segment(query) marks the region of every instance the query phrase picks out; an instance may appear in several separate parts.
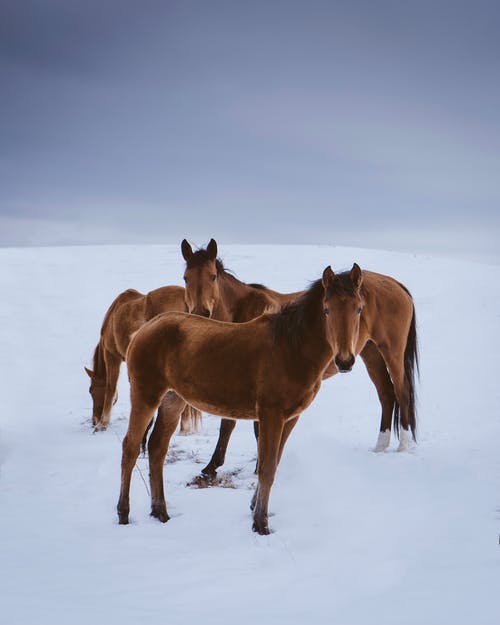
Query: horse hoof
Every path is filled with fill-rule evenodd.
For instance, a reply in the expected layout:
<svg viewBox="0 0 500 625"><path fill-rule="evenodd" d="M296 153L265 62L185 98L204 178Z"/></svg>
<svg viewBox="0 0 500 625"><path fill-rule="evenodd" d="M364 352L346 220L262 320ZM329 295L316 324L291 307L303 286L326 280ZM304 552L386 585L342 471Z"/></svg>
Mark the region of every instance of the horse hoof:
<svg viewBox="0 0 500 625"><path fill-rule="evenodd" d="M252 528L254 532L258 533L260 535L269 535L270 531L267 522L261 523L263 522L260 522L254 521Z"/></svg>
<svg viewBox="0 0 500 625"><path fill-rule="evenodd" d="M378 437L377 442L373 451L377 453L383 452L389 447L390 443L391 432L389 429L384 431L380 432Z"/></svg>
<svg viewBox="0 0 500 625"><path fill-rule="evenodd" d="M216 470L211 467L208 464L206 467L201 470L201 472L204 476L212 478L215 478L217 474Z"/></svg>
<svg viewBox="0 0 500 625"><path fill-rule="evenodd" d="M404 452L409 450L410 437L410 433L408 430L402 429L400 432L399 441L400 439L399 445L397 451L400 452Z"/></svg>
<svg viewBox="0 0 500 625"><path fill-rule="evenodd" d="M170 518L166 510L167 509L160 509L152 508L150 515L155 518L157 518L160 522L165 523L170 519Z"/></svg>
<svg viewBox="0 0 500 625"><path fill-rule="evenodd" d="M125 525L129 524L129 520L128 515L123 514L119 514L119 524L121 525Z"/></svg>

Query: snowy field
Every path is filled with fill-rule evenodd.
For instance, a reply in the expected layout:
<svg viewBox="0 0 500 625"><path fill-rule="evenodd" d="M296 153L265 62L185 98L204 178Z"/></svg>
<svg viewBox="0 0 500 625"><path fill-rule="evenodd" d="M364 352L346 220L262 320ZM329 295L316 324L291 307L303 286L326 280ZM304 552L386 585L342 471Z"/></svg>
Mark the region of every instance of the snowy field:
<svg viewBox="0 0 500 625"><path fill-rule="evenodd" d="M0 448L0 621L6 625L147 624L367 624L500 624L500 266L386 252L322 246L225 246L219 241L219 255L242 281L257 281L286 292L301 289L330 263L335 270L350 268L354 260L364 268L392 275L407 285L415 298L421 355L421 381L419 387L419 444L398 455L394 439L387 453L373 454L380 418L379 402L360 360L352 373L328 380L295 429L286 448L270 500L272 534L263 538L251 532L250 502L256 451L251 423L238 423L221 473L225 487L198 489L185 487L209 458L215 445L220 420L205 415L202 434L174 438L165 472L167 501L172 520L165 525L149 517L149 496L140 474L147 478L147 460L140 458L131 486L131 525L118 526L115 508L118 497L122 438L127 428L129 403L125 366L120 379L120 394L108 432L91 434L91 405L84 365L90 366L102 319L114 296L129 286L145 292L161 285L182 283L183 262L178 246L71 247L0 250L0 368L2 391Z"/></svg>

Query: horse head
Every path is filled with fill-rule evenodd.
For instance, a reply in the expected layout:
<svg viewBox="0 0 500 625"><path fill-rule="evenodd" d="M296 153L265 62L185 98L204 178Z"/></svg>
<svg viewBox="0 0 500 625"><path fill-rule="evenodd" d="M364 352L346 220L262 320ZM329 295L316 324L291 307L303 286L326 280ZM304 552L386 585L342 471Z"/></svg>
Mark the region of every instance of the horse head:
<svg viewBox="0 0 500 625"><path fill-rule="evenodd" d="M189 312L195 314L206 317L211 317L220 296L218 280L217 255L217 242L212 238L206 247L193 252L191 245L184 239L181 245L182 254L186 262L186 266L184 274L185 288L185 300Z"/></svg>
<svg viewBox="0 0 500 625"><path fill-rule="evenodd" d="M347 372L351 370L355 361L356 347L359 335L361 314L364 303L361 288L363 276L360 268L355 262L351 271L336 275L329 265L323 272L322 281L324 289L323 310L326 317L326 324L327 336L333 351L333 359L339 372Z"/></svg>
<svg viewBox="0 0 500 625"><path fill-rule="evenodd" d="M104 379L102 379L95 374L91 369L84 367L85 371L90 379L90 383L89 392L92 398L93 404L92 422L94 426L97 426L100 422L102 416L104 405L106 384Z"/></svg>

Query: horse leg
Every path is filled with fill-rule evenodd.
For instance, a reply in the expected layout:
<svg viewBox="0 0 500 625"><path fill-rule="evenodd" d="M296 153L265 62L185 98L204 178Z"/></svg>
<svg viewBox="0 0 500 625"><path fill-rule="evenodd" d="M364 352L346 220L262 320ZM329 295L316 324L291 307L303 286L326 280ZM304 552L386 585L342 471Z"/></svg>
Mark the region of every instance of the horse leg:
<svg viewBox="0 0 500 625"><path fill-rule="evenodd" d="M397 419L397 412L395 420L395 428L399 430L399 442L398 451L407 451L411 437L409 409L410 397L408 384L405 373L404 366L404 350L390 352L388 349L380 348L385 361L394 386L394 391L400 414L400 425Z"/></svg>
<svg viewBox="0 0 500 625"><path fill-rule="evenodd" d="M202 412L192 406L186 405L181 415L181 422L180 435L187 435L190 433L195 433L199 431L200 424L202 420ZM144 456L146 451L148 434L153 425L154 420L151 420L144 435L141 445L142 452ZM183 426L185 420L188 425Z"/></svg>
<svg viewBox="0 0 500 625"><path fill-rule="evenodd" d="M154 414L156 406L137 399L133 399L129 424L126 436L123 440L122 446L121 489L117 509L120 524L128 524L129 518L129 497L131 477L134 466L140 451L140 446L144 433Z"/></svg>
<svg viewBox="0 0 500 625"><path fill-rule="evenodd" d="M255 506L253 518L253 530L262 535L270 534L268 524L268 505L270 492L274 479L278 463L280 446L284 425L283 420L279 417L274 419L267 414L267 418L260 418L258 452L258 486L255 499Z"/></svg>
<svg viewBox="0 0 500 625"><path fill-rule="evenodd" d="M99 430L105 430L109 424L112 407L116 400L116 393L119 374L122 361L121 357L113 354L109 351L105 349L104 353L104 357L106 365L106 381L105 396L102 414L100 422L95 428Z"/></svg>
<svg viewBox="0 0 500 625"><path fill-rule="evenodd" d="M224 464L225 456L229 440L237 421L230 419L222 419L221 422L218 440L214 451L212 457L207 465L201 470L202 474L211 477L215 476L218 468Z"/></svg>
<svg viewBox="0 0 500 625"><path fill-rule="evenodd" d="M296 424L300 415L298 415L285 422L282 433L281 438L278 454L278 465L281 460L282 454L287 440L292 431ZM258 486L257 486L251 501L250 507L251 511L255 509L258 493ZM258 433L258 427L257 430ZM257 473L257 467L256 470Z"/></svg>
<svg viewBox="0 0 500 625"><path fill-rule="evenodd" d="M278 465L281 459L285 445L293 429L297 423L300 415L298 415L285 422L282 433L281 438L278 455Z"/></svg>
<svg viewBox="0 0 500 625"><path fill-rule="evenodd" d="M368 342L360 354L365 364L368 373L376 388L382 409L380 429L374 452L383 452L390 444L391 429L395 400L394 388L384 360L376 345L372 342Z"/></svg>
<svg viewBox="0 0 500 625"><path fill-rule="evenodd" d="M160 406L153 431L149 439L148 445L151 494L151 516L158 518L161 522L169 521L164 494L163 473L163 468L165 459L168 449L170 440L177 427L181 413L185 409L186 405L185 401L173 392L169 392L164 398Z"/></svg>

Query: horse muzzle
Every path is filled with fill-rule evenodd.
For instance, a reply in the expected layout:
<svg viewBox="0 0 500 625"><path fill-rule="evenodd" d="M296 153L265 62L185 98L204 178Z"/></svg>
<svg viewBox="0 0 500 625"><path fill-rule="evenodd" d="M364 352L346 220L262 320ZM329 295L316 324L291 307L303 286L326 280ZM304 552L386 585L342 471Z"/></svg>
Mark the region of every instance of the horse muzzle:
<svg viewBox="0 0 500 625"><path fill-rule="evenodd" d="M205 307L202 307L198 309L193 309L190 314L193 314L207 318L210 318L212 313L211 314L211 310Z"/></svg>
<svg viewBox="0 0 500 625"><path fill-rule="evenodd" d="M346 373L351 371L354 365L355 361L355 355L351 354L346 358L341 358L338 354L335 358L335 364L340 373Z"/></svg>

